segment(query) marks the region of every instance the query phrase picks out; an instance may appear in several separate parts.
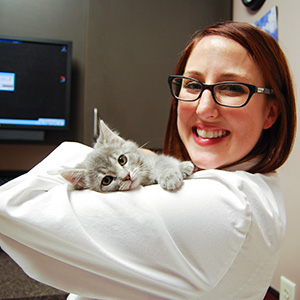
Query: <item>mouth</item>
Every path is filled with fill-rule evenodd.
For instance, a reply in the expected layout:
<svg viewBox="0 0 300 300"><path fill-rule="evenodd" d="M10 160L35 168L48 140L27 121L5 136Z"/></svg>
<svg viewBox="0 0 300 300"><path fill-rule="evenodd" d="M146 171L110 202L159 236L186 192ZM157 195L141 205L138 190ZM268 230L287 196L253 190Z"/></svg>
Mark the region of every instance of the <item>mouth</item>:
<svg viewBox="0 0 300 300"><path fill-rule="evenodd" d="M133 180L132 179L129 189L131 190L137 188L139 185L139 183L137 179Z"/></svg>
<svg viewBox="0 0 300 300"><path fill-rule="evenodd" d="M224 137L228 135L229 133L229 131L225 130L220 130L222 129L216 130L210 130L200 129L196 127L194 127L193 130L196 136L205 139L215 139Z"/></svg>
<svg viewBox="0 0 300 300"><path fill-rule="evenodd" d="M196 126L192 128L193 132L194 139L197 144L204 146L215 145L215 144L220 142L221 141L231 133L227 130L222 129L218 128L210 128L204 129L197 126Z"/></svg>
<svg viewBox="0 0 300 300"><path fill-rule="evenodd" d="M123 181L119 188L120 191L123 191L132 190L136 188L140 185L140 183L138 179L132 179L124 181Z"/></svg>

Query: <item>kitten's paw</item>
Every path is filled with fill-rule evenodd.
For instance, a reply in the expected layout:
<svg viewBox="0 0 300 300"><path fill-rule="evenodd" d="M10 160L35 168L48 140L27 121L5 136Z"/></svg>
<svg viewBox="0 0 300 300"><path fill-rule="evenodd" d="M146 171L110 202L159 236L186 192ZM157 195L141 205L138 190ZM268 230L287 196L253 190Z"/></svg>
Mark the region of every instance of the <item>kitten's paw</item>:
<svg viewBox="0 0 300 300"><path fill-rule="evenodd" d="M158 178L158 182L161 186L163 188L167 190L174 190L178 189L182 186L183 182L183 175L178 171L172 171L165 173Z"/></svg>
<svg viewBox="0 0 300 300"><path fill-rule="evenodd" d="M180 163L179 168L182 174L183 178L185 178L192 174L194 170L194 164L191 162L189 161L185 161Z"/></svg>

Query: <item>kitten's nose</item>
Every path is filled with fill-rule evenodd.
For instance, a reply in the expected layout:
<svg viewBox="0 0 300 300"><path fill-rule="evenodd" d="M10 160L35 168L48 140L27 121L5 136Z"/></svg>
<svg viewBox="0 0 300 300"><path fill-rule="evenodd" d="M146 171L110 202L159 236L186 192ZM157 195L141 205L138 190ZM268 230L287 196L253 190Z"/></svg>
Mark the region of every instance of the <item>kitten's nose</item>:
<svg viewBox="0 0 300 300"><path fill-rule="evenodd" d="M125 176L124 181L132 180L131 179L131 177L129 173L128 173L126 177Z"/></svg>

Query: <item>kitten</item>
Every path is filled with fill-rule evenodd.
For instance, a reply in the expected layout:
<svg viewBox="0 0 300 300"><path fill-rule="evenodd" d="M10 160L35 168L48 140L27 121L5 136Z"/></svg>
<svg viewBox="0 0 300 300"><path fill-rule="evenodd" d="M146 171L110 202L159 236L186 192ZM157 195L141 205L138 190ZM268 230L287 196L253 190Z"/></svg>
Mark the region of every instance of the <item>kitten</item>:
<svg viewBox="0 0 300 300"><path fill-rule="evenodd" d="M183 179L192 174L194 166L190 161L182 162L170 156L147 153L139 149L136 143L129 140L125 140L112 130L102 121L100 121L100 135L97 140L93 151L87 156L83 162L78 165L73 169L66 169L61 171L61 175L75 186L76 189L89 189L100 192L106 192L130 190L137 188L140 185L148 185L158 183L166 190L175 190L181 187L183 183Z"/></svg>

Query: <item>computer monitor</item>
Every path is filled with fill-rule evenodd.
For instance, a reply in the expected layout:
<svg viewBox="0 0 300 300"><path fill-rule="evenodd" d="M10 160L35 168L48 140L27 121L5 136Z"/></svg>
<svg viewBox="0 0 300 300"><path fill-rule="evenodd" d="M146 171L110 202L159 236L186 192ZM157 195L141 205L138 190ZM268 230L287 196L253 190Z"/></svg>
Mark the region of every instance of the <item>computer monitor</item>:
<svg viewBox="0 0 300 300"><path fill-rule="evenodd" d="M72 58L72 42L67 41L1 36L0 37L0 139L19 140L43 140L45 131L61 130L65 130L69 129L70 115L71 68Z"/></svg>

